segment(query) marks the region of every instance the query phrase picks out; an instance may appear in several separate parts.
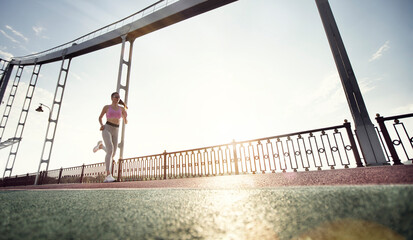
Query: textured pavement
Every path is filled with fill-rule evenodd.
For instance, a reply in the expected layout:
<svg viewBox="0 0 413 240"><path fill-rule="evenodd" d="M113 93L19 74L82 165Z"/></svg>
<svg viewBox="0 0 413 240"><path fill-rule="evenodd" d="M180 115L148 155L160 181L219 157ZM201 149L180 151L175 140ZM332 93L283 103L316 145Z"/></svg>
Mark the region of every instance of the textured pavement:
<svg viewBox="0 0 413 240"><path fill-rule="evenodd" d="M163 180L90 184L62 184L0 188L0 239L18 240L23 239L101 239L227 239L326 240L357 239L392 240L413 239L413 206L411 202L413 195L413 166L407 165L306 172L207 177Z"/></svg>
<svg viewBox="0 0 413 240"><path fill-rule="evenodd" d="M20 240L41 239L97 239L101 240L128 239L228 239L315 240L347 240L351 239L374 240L392 240L413 239L413 206L411 202L413 191L413 185L363 185L359 186L303 186L249 189L190 189L186 188L174 189L169 188L109 189L37 190L0 191L0 201L2 205L0 212L0 239Z"/></svg>
<svg viewBox="0 0 413 240"><path fill-rule="evenodd" d="M413 165L403 165L399 166L383 166L343 169L317 171L299 172L273 173L223 176L203 177L142 181L105 183L61 184L55 184L35 186L21 186L0 188L0 190L23 189L89 189L112 188L177 188L210 189L243 189L273 187L290 186L312 186L329 185L333 186L340 185L354 185L413 184Z"/></svg>

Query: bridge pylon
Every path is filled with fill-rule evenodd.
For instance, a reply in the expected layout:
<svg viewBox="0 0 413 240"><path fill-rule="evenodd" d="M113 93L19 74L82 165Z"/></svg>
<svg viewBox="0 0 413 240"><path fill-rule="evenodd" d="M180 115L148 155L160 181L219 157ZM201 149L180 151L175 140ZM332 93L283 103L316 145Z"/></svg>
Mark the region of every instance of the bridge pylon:
<svg viewBox="0 0 413 240"><path fill-rule="evenodd" d="M7 125L10 114L17 92L22 74L23 72L24 66L23 66L19 64L15 76L10 92L6 105L3 116L0 122L0 143ZM5 89L7 86L6 81L5 83L4 81ZM2 76L5 76L9 73L6 73ZM10 75L11 73L11 68L10 70Z"/></svg>
<svg viewBox="0 0 413 240"><path fill-rule="evenodd" d="M47 174L49 165L57 127L64 95L67 79L69 72L70 65L72 58L65 58L65 55L62 55L62 62L55 92L53 104L51 109L49 113L48 124L45 139L41 156L37 173L36 174L35 185L37 185L39 177L40 170L43 164L46 164L45 170Z"/></svg>
<svg viewBox="0 0 413 240"><path fill-rule="evenodd" d="M347 100L351 113L355 123L356 133L366 165L369 166L388 165L377 134L373 124L371 121L358 84L348 56L342 39L328 0L315 0L318 8L319 12L331 49Z"/></svg>
<svg viewBox="0 0 413 240"><path fill-rule="evenodd" d="M120 58L119 65L119 69L117 83L117 90L124 102L128 107L129 86L131 69L132 58L133 46L135 38L127 40L127 34L122 36L122 42ZM123 158L124 149L125 133L125 122L122 122L121 135L120 143L118 145L119 149L120 147L119 159ZM125 53L127 51L126 47L127 42L129 42L129 51L127 57ZM124 66L126 69L126 76L122 76ZM119 168L123 167L119 163ZM126 56L127 60L124 60Z"/></svg>
<svg viewBox="0 0 413 240"><path fill-rule="evenodd" d="M0 58L0 100L0 106L2 105L3 97L9 81L14 65L10 63L10 62Z"/></svg>
<svg viewBox="0 0 413 240"><path fill-rule="evenodd" d="M3 178L5 177L7 171L9 171L9 178L13 170L14 164L16 160L22 137L26 122L30 109L31 104L36 86L40 71L42 65L35 64L33 67L33 71L32 73L30 82L27 91L26 95L17 126L15 132L14 139L21 139L11 146L9 155L4 173Z"/></svg>

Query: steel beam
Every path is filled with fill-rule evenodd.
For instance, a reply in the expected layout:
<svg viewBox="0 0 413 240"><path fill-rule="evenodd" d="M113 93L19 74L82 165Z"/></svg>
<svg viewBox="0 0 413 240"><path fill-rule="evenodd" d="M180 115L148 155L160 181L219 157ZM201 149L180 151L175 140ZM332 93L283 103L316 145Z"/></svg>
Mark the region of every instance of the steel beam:
<svg viewBox="0 0 413 240"><path fill-rule="evenodd" d="M19 65L14 79L13 84L10 91L9 97L7 101L3 116L0 122L0 143L7 125L8 119L10 115L11 110L13 106L14 101L19 85L22 73L23 73L24 66L20 65Z"/></svg>
<svg viewBox="0 0 413 240"><path fill-rule="evenodd" d="M35 185L37 185L39 179L40 171L42 164L46 164L45 172L47 173L49 165L55 137L57 127L61 109L68 75L71 61L71 58L66 59L63 54L61 67L55 92L53 104L51 109L49 113L48 125L47 129L43 148L42 153L39 164L38 170L36 174Z"/></svg>
<svg viewBox="0 0 413 240"><path fill-rule="evenodd" d="M11 147L5 170L3 177L4 178L6 174L6 171L9 171L9 177L11 176L17 155L20 145L25 125L29 112L33 96L37 82L41 67L41 65L34 65L32 74L30 82L27 91L25 99L17 126L14 137L14 139L21 139Z"/></svg>
<svg viewBox="0 0 413 240"><path fill-rule="evenodd" d="M170 3L166 0L162 0L130 16L92 32L80 37L79 38L51 49L38 53L12 59L11 63L15 64L20 60L22 65L33 65L36 58L38 58L38 63L47 63L59 61L64 52L67 58L71 58L82 55L121 43L123 35L127 35L128 42L142 36L190 18L231 3L238 0L181 0Z"/></svg>
<svg viewBox="0 0 413 240"><path fill-rule="evenodd" d="M328 0L315 0L319 11L320 15L330 46L341 80L352 116L355 123L356 133L366 165L368 166L385 165L387 164L380 142L374 127L371 121L354 73L337 25Z"/></svg>
<svg viewBox="0 0 413 240"><path fill-rule="evenodd" d="M131 69L132 56L134 39L130 40L129 43L129 53L126 61L125 58L125 47L127 40L127 35L123 35L125 36L122 36L122 42L120 59L118 77L117 87L117 91L120 95L126 105L128 105L129 86ZM122 159L123 157L124 150L125 128L125 122L122 122L121 137L121 139L119 145L120 151L119 158ZM123 67L127 68L126 76L124 76L125 80L126 81L122 81L122 77Z"/></svg>
<svg viewBox="0 0 413 240"><path fill-rule="evenodd" d="M1 70L0 79L0 107L3 103L3 99L5 91L8 85L11 74L13 70L14 65L8 62L6 66L4 68L4 66L6 63L3 59L3 66Z"/></svg>

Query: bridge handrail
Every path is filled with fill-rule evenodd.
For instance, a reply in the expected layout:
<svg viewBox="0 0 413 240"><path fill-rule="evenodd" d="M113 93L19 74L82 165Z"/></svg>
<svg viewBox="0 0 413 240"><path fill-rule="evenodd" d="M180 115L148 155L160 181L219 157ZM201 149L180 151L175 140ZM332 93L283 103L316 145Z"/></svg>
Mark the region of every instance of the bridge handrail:
<svg viewBox="0 0 413 240"><path fill-rule="evenodd" d="M166 152L158 154L121 159L117 162L113 162L112 169L114 176L121 177L122 173L123 164L129 161L137 159L144 159L153 158L162 159L165 155L169 156L209 149L227 148L235 146L240 146L244 144L248 144L254 142L263 142L272 139L276 139L301 135L319 133L323 134L328 131L332 131L336 132L340 129L351 129L350 124L346 122L342 125L340 125L317 129L273 136L250 140L240 141L234 141L230 143L197 148L193 149L189 149L171 152ZM104 162L99 162L101 163L86 164L70 167L50 170L41 172L41 184L46 184L50 181L53 181L50 183L60 182L61 179L65 179L65 182L82 182L83 178L93 176L96 178L105 175L105 166ZM356 146L352 143L350 143L351 147L349 145L347 151L351 150L353 153L358 151ZM36 175L36 173L32 173L28 176ZM87 169L96 169L91 172ZM7 180L12 178L6 178Z"/></svg>
<svg viewBox="0 0 413 240"><path fill-rule="evenodd" d="M148 160L152 160L152 165L143 166L147 170L143 174L149 175L145 177L139 172L136 180L148 180L165 178L166 175L169 179L172 176L170 163L155 163L155 160L164 162L166 157L169 159L179 155L199 151L204 151L208 149L216 149L223 148L225 152L233 150L240 151L244 144L249 144L255 142L262 145L267 144L267 141L285 138L289 141L290 137L297 136L299 139L306 134L312 136L316 133L321 133L320 137L328 135L327 131L333 131L333 134L340 134L339 129L346 129L347 134L347 138L343 143L346 162L341 162L345 167L349 164L354 164L354 162L350 163L349 161L356 161L358 167L361 167L360 156L357 157L358 151L357 144L353 136L353 132L349 122L345 121L343 125L329 127L298 132L244 141L234 141L230 143L172 152L166 152L158 154L121 159L117 162L113 162L112 169L113 175L119 178L128 180L128 176L122 177L123 174L128 175L132 172L136 173L138 166L134 165L130 165L130 162L139 159ZM95 182L102 182L105 174L105 162L99 162L101 163L85 164L79 166L63 168L46 171L40 173L42 179L41 184L66 182L64 183ZM7 177L4 179L0 179L0 186L14 186L14 182L27 185L34 183L34 177L37 173L24 174L13 177ZM413 118L413 113L387 117L381 117L379 114L376 119L379 125L385 121L395 120L395 124L403 124L397 119L406 118ZM315 153L321 153L328 150L337 151L338 142L329 149L326 147L315 148ZM233 155L227 160L234 164L235 159L247 158L244 156L237 156ZM398 157L392 153L393 164L397 165L397 161ZM354 158L347 156L347 151L351 151L355 154ZM410 143L413 149L413 138L408 138L406 144ZM304 148L303 155L309 154L309 150ZM389 148L394 145L390 139L390 143L386 146ZM166 174L159 171L166 169L170 172ZM379 135L386 131L377 129ZM298 152L291 152L291 157ZM409 162L413 160L406 155ZM336 166L333 158L333 164L328 166ZM279 152L280 156L287 152ZM280 170L287 170L287 165L285 168ZM156 174L151 173L156 170ZM186 175L189 173L185 173L180 174ZM383 145L387 144L382 141ZM242 168L240 172L244 172ZM403 140L399 139L400 143Z"/></svg>
<svg viewBox="0 0 413 240"><path fill-rule="evenodd" d="M381 120L385 121L392 120L396 120L404 118L409 118L413 117L413 113L408 113L410 114L395 115L397 116L383 117L383 119ZM380 117L380 114L375 115L378 117Z"/></svg>
<svg viewBox="0 0 413 240"><path fill-rule="evenodd" d="M339 125L335 126L311 130L285 134L255 139L249 140L239 141L235 141L231 143L229 143L198 148L183 150L171 152L166 152L169 154L175 154L187 152L198 151L206 149L218 148L227 146L235 144L238 145L247 143L252 142L258 142L265 141L269 139L274 139L287 137L291 136L308 134L317 132L321 132L330 130L334 130L342 128L345 128L345 125ZM164 154L153 154L151 155L143 156L127 158L121 159L124 160L129 160L139 158L145 158L159 156Z"/></svg>
<svg viewBox="0 0 413 240"><path fill-rule="evenodd" d="M376 120L379 126L375 128L379 136L382 146L385 151L389 163L392 159L392 162L396 165L400 165L402 159L399 158L399 154L404 155L409 161L413 161L412 149L413 151L413 139L407 130L404 122L400 119L413 118L413 113L408 113L410 114L405 114L387 117L380 116L380 114L376 114ZM390 134L391 128L386 127L386 122L394 119L393 126L393 130ZM403 136L407 142L402 141ZM400 126L399 130L396 126Z"/></svg>
<svg viewBox="0 0 413 240"><path fill-rule="evenodd" d="M131 18L131 22L135 21L144 17L156 11L172 4L180 0L159 0L153 4L141 10L126 17L122 19L91 32L73 40L55 47L41 52L19 57L14 57L13 60L16 61L34 58L42 56L57 51L62 50L75 44L79 44L87 40L91 39L90 37L94 38L102 35L102 33L106 28L106 32L109 32L110 28L114 26L113 30L117 29L123 26L125 21ZM134 19L135 15L136 16L140 14L142 15L138 18ZM115 27L119 23L123 24L119 27ZM147 12L148 9L152 9L151 11ZM100 33L101 34L96 35L94 34Z"/></svg>

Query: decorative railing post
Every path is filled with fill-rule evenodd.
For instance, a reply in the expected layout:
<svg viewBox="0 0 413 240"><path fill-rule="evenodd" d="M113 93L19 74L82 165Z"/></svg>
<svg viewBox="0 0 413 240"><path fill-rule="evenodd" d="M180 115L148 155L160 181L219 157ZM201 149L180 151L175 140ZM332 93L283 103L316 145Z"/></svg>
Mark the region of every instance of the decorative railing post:
<svg viewBox="0 0 413 240"><path fill-rule="evenodd" d="M84 174L85 164L83 164L82 167L81 175L80 179L80 183L84 182L83 181Z"/></svg>
<svg viewBox="0 0 413 240"><path fill-rule="evenodd" d="M39 176L39 180L38 185L42 185L44 176L44 172L42 170L39 174L40 178Z"/></svg>
<svg viewBox="0 0 413 240"><path fill-rule="evenodd" d="M238 175L239 175L238 160L236 149L236 143L234 139L232 143L233 147L233 153L235 168L235 174Z"/></svg>
<svg viewBox="0 0 413 240"><path fill-rule="evenodd" d="M356 143L352 132L351 125L347 120L344 120L344 124L343 124L346 129L353 152L354 156L356 161L357 167L363 167Z"/></svg>
<svg viewBox="0 0 413 240"><path fill-rule="evenodd" d="M389 150L391 156L393 160L394 165L402 165L402 164L394 147L393 142L392 142L389 134L387 129L385 125L384 119L380 114L376 114L376 120L378 124L383 137Z"/></svg>
<svg viewBox="0 0 413 240"><path fill-rule="evenodd" d="M122 171L123 159L119 159L118 162L118 179L116 179L120 182L122 178Z"/></svg>
<svg viewBox="0 0 413 240"><path fill-rule="evenodd" d="M29 179L30 181L29 174L28 172L26 175L26 179L25 184L26 186L29 185Z"/></svg>
<svg viewBox="0 0 413 240"><path fill-rule="evenodd" d="M47 181L45 181L47 178L47 171L45 170L46 171L42 171L41 185L43 185L43 183L47 184Z"/></svg>
<svg viewBox="0 0 413 240"><path fill-rule="evenodd" d="M116 161L112 160L112 164L111 167L110 172L113 176L114 172L115 162Z"/></svg>
<svg viewBox="0 0 413 240"><path fill-rule="evenodd" d="M163 154L164 158L164 180L168 179L167 178L167 153L165 149Z"/></svg>
<svg viewBox="0 0 413 240"><path fill-rule="evenodd" d="M63 170L62 166L59 173L58 182L57 184L60 184L61 179Z"/></svg>
<svg viewBox="0 0 413 240"><path fill-rule="evenodd" d="M7 183L8 177L4 177L6 178L3 178L2 187L6 187L7 185Z"/></svg>

